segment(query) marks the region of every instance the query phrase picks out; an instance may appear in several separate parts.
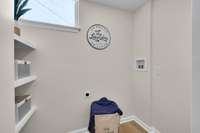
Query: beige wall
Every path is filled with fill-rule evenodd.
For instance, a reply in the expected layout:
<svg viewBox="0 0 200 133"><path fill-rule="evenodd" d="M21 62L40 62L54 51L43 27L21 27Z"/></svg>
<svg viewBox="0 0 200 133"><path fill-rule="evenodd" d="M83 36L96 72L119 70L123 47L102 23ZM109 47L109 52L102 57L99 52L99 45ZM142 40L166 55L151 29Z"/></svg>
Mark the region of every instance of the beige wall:
<svg viewBox="0 0 200 133"><path fill-rule="evenodd" d="M149 71L145 72L140 72L134 71L134 106L135 106L134 110L137 116L149 124L156 127L158 129L163 133L191 133L191 101L192 79L192 38L191 2L190 0L152 0L152 3L148 3L134 13L134 54L135 58L139 57L143 58L146 57L148 62L148 71L152 68L152 72ZM152 81L152 88L151 85L151 79Z"/></svg>
<svg viewBox="0 0 200 133"><path fill-rule="evenodd" d="M33 43L37 44L37 49L28 58L32 58L33 66L34 71L38 77L37 81L31 85L31 87L28 91L32 91L34 104L38 106L38 110L23 132L26 133L64 133L75 129L79 129L87 126L88 122L90 104L93 100L97 100L101 97L106 96L116 101L124 112L124 116L131 115L133 114L133 80L132 73L133 69L132 32L132 13L111 8L84 1L80 1L80 16L81 32L76 33L45 30L33 27L23 27L23 35L30 39ZM109 28L112 36L112 45L105 50L98 51L90 47L86 39L86 33L88 28L92 25L97 23L102 24ZM84 91L87 90L91 91L91 99L84 98Z"/></svg>
<svg viewBox="0 0 200 133"><path fill-rule="evenodd" d="M12 21L12 2L10 1L0 0L1 9L0 14L0 69L0 75L1 73L0 80L0 129L0 133L14 133L14 82L13 84L14 78L14 60L13 56L14 52L13 37L11 19Z"/></svg>
<svg viewBox="0 0 200 133"><path fill-rule="evenodd" d="M134 88L134 95L133 100L134 104L134 111L138 117L150 125L151 117L151 70L150 61L151 63L151 1L148 1L145 5L137 10L133 15L134 15L133 20L133 29L134 35L133 33L134 56L134 60L137 58L146 58L148 70L144 72L135 71L137 70L135 68L134 70L134 78L133 82Z"/></svg>
<svg viewBox="0 0 200 133"><path fill-rule="evenodd" d="M199 46L200 40L200 36L199 38L200 32L200 13L199 15L200 9L200 1L198 0L193 0L193 35L193 54L192 60L193 58L193 87L192 92L193 90L192 97L192 129L192 133L199 133L200 129L200 114L199 116L200 108L200 103L199 105L200 97L200 90L199 88L200 84L199 79L200 81L200 70L199 72L200 64L200 44Z"/></svg>
<svg viewBox="0 0 200 133"><path fill-rule="evenodd" d="M192 80L192 27L191 0L153 0L153 15L152 48L152 61L153 59L152 68L153 68L152 75L152 110L152 119L153 125L157 127L162 133L190 133L191 127L191 102Z"/></svg>
<svg viewBox="0 0 200 133"><path fill-rule="evenodd" d="M30 90L33 94L33 102L38 106L38 110L36 114L25 128L23 133L46 133L65 132L87 126L88 120L89 106L91 102L103 96L107 96L118 102L121 107L125 112L125 115L131 115L135 114L150 125L152 125L159 129L162 133L190 133L190 116L192 76L192 71L191 20L191 5L190 0L153 0L153 3L149 3L137 10L134 14L127 12L83 1L80 4L80 16L81 32L77 33L54 31L41 29L33 27L23 27L23 36L25 36L37 44L37 50L31 54L28 58L32 58L33 66L34 71L39 78L36 83L32 84ZM106 26L110 29L112 36L112 46L103 51L96 51L89 46L86 40L86 32L89 26L98 23ZM146 58L148 62L148 72L137 72L134 68L134 58L138 57ZM92 97L86 100L83 93L86 90L92 91ZM153 70L151 73L151 65Z"/></svg>

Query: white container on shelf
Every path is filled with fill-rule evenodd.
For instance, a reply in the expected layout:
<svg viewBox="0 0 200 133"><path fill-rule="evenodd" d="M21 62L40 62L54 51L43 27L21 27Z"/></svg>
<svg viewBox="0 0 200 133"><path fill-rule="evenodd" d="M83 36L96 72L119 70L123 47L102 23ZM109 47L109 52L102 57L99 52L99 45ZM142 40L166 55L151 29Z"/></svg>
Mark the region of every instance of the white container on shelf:
<svg viewBox="0 0 200 133"><path fill-rule="evenodd" d="M31 96L29 95L25 95L23 96L16 96L15 99L15 119L16 123L20 122L31 109Z"/></svg>
<svg viewBox="0 0 200 133"><path fill-rule="evenodd" d="M21 79L27 77L31 75L30 66L31 66L31 62L30 61L20 60L15 60L15 80Z"/></svg>

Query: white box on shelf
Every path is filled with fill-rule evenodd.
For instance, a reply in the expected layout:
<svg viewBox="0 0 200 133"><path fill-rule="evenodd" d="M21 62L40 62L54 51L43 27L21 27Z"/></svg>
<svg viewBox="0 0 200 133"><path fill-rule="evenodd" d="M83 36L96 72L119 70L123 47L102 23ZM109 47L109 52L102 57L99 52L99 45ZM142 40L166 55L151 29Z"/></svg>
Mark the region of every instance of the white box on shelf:
<svg viewBox="0 0 200 133"><path fill-rule="evenodd" d="M15 99L15 117L16 123L17 123L22 120L27 113L31 110L31 96L29 95L25 95L23 96L16 96Z"/></svg>
<svg viewBox="0 0 200 133"><path fill-rule="evenodd" d="M15 60L15 80L21 79L27 77L31 75L31 69L30 71L31 63L30 61L20 60Z"/></svg>
<svg viewBox="0 0 200 133"><path fill-rule="evenodd" d="M19 133L22 129L27 123L31 118L33 116L37 109L35 106L32 106L30 111L24 116L22 120L17 123L15 129L15 133Z"/></svg>

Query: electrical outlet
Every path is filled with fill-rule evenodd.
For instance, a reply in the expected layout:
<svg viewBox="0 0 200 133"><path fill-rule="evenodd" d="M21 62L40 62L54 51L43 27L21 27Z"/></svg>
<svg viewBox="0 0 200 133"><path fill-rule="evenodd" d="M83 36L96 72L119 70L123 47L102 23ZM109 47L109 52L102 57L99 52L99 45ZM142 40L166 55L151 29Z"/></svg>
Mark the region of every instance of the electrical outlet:
<svg viewBox="0 0 200 133"><path fill-rule="evenodd" d="M91 96L91 92L89 91L85 91L84 94L86 98L89 98Z"/></svg>

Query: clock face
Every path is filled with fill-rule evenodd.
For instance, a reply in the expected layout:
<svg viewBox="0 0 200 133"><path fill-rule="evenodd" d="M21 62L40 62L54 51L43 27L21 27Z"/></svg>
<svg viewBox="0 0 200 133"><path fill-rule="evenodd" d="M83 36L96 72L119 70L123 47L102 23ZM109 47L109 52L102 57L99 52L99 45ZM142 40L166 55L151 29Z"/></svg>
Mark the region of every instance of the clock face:
<svg viewBox="0 0 200 133"><path fill-rule="evenodd" d="M87 38L90 45L94 48L98 50L102 50L108 48L106 47L110 46L111 40L111 36L109 31L105 26L98 24L96 24L92 26L88 29L87 36Z"/></svg>

